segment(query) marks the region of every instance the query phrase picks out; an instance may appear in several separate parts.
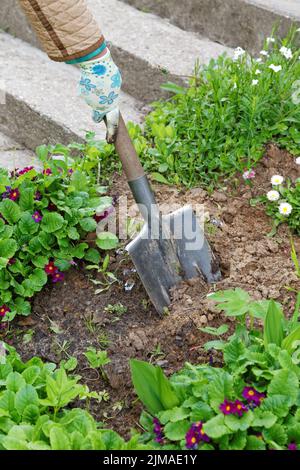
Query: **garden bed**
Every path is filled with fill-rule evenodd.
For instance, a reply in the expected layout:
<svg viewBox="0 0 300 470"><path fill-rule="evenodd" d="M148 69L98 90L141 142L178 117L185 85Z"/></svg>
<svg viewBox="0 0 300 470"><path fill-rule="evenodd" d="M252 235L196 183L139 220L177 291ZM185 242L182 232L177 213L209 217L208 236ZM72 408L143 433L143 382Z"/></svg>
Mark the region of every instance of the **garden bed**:
<svg viewBox="0 0 300 470"><path fill-rule="evenodd" d="M233 326L232 320L217 312L213 302L205 297L211 288L198 279L184 283L173 291L173 302L168 315L160 319L147 300L147 296L127 255L121 251L111 257L110 269L118 279L107 291L95 296L95 286L90 280L101 279L101 275L84 269L82 264L66 273L65 281L58 285L49 285L33 299L31 317L16 319L10 326L10 331L1 333L2 339L17 347L18 352L27 360L36 354L45 360L57 363L74 355L78 360L77 372L91 389L107 391L110 395L110 401L98 403L92 399L90 410L98 420L107 422L110 427L126 436L130 427L138 427L138 420L141 410L132 388L128 362L133 357L143 359L162 366L168 375L181 368L185 362L200 363L211 361L216 365L220 364L219 354L215 352L209 353L203 349L203 344L212 338L198 329L205 326L219 326L224 323ZM265 156L256 169L256 176L250 184L232 184L225 189L216 191L211 195L199 188L184 191L170 186L154 185L159 200L180 203L204 204L210 218L207 227L208 236L221 262L223 279L218 285L218 290L241 287L256 299L274 298L283 304L288 315L293 312L296 293L286 287L300 290L300 282L296 275L290 255L290 236L286 225L280 226L276 235L272 237L266 236L272 230L272 220L266 214L263 205L250 206L250 200L269 191L271 176L278 173L293 180L300 176L294 157L270 144L266 151ZM105 367L108 381L104 380L96 370L90 368L83 353L91 346L107 350L111 363ZM124 179L116 176L112 193L119 195L128 192ZM122 314L105 311L108 305L114 305L118 303L128 310ZM126 282L130 285L135 284L129 292L123 289ZM296 250L300 253L300 241L295 239Z"/></svg>

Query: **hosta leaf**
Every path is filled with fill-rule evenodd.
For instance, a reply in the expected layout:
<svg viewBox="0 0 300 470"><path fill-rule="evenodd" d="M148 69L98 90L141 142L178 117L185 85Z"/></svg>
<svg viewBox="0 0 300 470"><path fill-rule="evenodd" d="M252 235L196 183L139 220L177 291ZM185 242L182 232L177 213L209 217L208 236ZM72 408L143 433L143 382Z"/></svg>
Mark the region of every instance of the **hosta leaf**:
<svg viewBox="0 0 300 470"><path fill-rule="evenodd" d="M17 203L9 199L4 199L0 204L0 213L9 224L15 224L20 218L22 213Z"/></svg>
<svg viewBox="0 0 300 470"><path fill-rule="evenodd" d="M49 212L51 213L46 213L43 217L41 225L42 225L42 229L47 233L51 233L55 232L59 230L63 227L64 223L64 219L63 218L59 213L55 212Z"/></svg>
<svg viewBox="0 0 300 470"><path fill-rule="evenodd" d="M293 351L293 345L297 346L299 344L295 343L300 340L300 325L294 329L282 342L282 348L287 350L290 355Z"/></svg>

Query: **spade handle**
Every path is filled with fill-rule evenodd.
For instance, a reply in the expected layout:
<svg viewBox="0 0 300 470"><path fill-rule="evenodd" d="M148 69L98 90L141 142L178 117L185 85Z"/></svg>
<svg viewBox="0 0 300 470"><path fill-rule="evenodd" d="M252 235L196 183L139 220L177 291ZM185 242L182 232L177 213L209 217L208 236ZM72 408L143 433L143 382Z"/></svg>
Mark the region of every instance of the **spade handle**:
<svg viewBox="0 0 300 470"><path fill-rule="evenodd" d="M142 166L130 137L123 118L121 114L120 115L117 137L115 143L115 147L122 164L124 172L127 178L128 183L134 198L139 207L141 214L146 222L150 223L151 215L158 214L158 208L156 204L155 198L146 175Z"/></svg>

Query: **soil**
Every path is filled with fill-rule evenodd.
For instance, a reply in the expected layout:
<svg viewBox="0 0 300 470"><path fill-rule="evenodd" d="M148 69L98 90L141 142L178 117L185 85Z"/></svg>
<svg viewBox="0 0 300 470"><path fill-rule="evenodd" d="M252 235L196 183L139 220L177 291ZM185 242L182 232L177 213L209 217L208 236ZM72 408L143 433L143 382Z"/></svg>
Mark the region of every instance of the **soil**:
<svg viewBox="0 0 300 470"><path fill-rule="evenodd" d="M98 403L92 400L90 410L94 416L125 436L131 427L137 428L141 407L131 387L129 358L138 358L147 360L164 368L167 375L181 368L185 362L198 363L209 362L220 366L220 359L217 352L206 353L202 345L213 338L198 329L205 326L219 326L226 322L233 331L234 322L217 311L213 302L207 298L208 291L239 287L246 289L254 299L273 298L284 304L286 315L292 315L295 303L295 292L287 287L300 291L300 282L296 275L290 256L290 235L287 226L280 226L276 235L271 238L268 234L273 226L262 205L250 206L251 198L264 194L270 189L271 176L278 173L293 179L300 176L299 169L292 156L270 144L263 159L256 169L256 176L250 187L239 177L235 184L231 183L210 195L201 188L182 190L167 186L153 184L158 201L185 204L204 204L207 222L207 235L220 261L223 279L217 286L209 286L199 278L184 282L171 292L173 300L168 314L160 319L147 299L147 295L130 260L122 249L111 256L110 269L118 279L109 289L99 294L94 293L98 287L93 281L103 281L103 275L94 271L87 271L82 264L68 272L64 282L59 285L48 285L33 301L33 312L30 317L17 319L4 339L14 345L25 359L38 355L45 360L58 363L69 356L76 356L78 360L77 372L92 390L106 390L110 395L110 401ZM83 353L90 346L106 349L111 362L105 369L106 380L97 371L90 369ZM116 175L113 187L114 194L130 196L124 179ZM127 308L127 312L120 315L106 311L106 306L120 303ZM34 331L31 340L25 344L21 336L28 331ZM300 238L295 238L296 249L300 254ZM125 285L134 287L126 292Z"/></svg>

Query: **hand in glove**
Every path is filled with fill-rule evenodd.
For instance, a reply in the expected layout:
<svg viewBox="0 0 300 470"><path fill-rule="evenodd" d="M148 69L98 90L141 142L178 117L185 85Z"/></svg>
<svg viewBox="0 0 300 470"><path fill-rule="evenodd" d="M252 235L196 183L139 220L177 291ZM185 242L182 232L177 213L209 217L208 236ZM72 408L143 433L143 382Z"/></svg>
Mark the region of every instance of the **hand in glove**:
<svg viewBox="0 0 300 470"><path fill-rule="evenodd" d="M118 68L113 61L107 48L107 52L101 57L94 60L87 61L80 64L82 74L80 82L80 94L93 109L93 121L98 122L105 120L107 127L107 140L109 144L115 142L118 128L119 118L119 99L122 80L120 72Z"/></svg>

